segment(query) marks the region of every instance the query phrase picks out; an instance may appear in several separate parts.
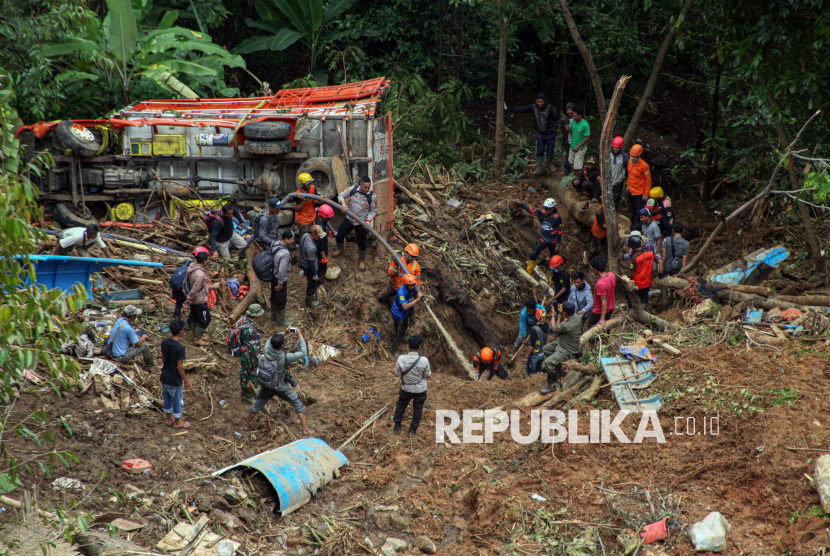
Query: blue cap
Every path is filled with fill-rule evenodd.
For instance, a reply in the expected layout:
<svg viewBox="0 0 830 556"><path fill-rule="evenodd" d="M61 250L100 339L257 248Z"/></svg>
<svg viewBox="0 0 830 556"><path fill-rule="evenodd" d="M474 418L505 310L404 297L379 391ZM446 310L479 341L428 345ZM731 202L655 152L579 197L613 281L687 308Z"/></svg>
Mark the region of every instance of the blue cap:
<svg viewBox="0 0 830 556"><path fill-rule="evenodd" d="M272 208L276 208L280 205L280 201L278 197L274 197L269 200L269 207Z"/></svg>

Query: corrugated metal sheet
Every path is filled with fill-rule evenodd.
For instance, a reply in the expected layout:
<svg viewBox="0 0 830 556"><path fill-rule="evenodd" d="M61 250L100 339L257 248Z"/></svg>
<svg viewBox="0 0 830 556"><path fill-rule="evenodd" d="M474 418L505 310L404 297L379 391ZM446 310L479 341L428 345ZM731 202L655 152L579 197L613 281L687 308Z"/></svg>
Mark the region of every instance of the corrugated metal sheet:
<svg viewBox="0 0 830 556"><path fill-rule="evenodd" d="M307 503L316 492L339 474L338 469L349 462L342 453L329 447L323 440L311 438L298 440L290 444L257 455L215 472L212 476L219 476L229 471L243 467L254 469L263 474L274 487L279 498L277 510L284 515L294 511Z"/></svg>

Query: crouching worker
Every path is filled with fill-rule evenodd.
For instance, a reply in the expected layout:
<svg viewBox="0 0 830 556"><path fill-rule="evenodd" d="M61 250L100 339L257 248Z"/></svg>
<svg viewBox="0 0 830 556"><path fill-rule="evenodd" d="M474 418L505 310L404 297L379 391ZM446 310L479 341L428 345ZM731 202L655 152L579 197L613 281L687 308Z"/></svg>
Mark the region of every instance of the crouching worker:
<svg viewBox="0 0 830 556"><path fill-rule="evenodd" d="M500 358L502 354L501 350L488 347L484 347L474 356L472 364L473 368L479 372L479 381L485 372L489 371L488 381L492 380L493 376L497 376L503 380L510 379L504 367L500 365Z"/></svg>
<svg viewBox="0 0 830 556"><path fill-rule="evenodd" d="M580 338L582 334L582 316L577 313L575 305L569 301L561 305L562 311L561 316L557 316L549 335L559 338L544 346L543 353L545 355L544 368L547 374L547 386L538 390L542 395L552 392L555 384L557 392L562 390L560 381L565 375L563 368L563 363L571 358L578 357L581 352Z"/></svg>
<svg viewBox="0 0 830 556"><path fill-rule="evenodd" d="M314 431L308 427L305 411L305 407L298 394L291 388L296 385L287 369L291 363L304 359L307 355L307 345L301 330L298 326L296 330L299 337L298 351L286 354L282 350L285 340L285 336L291 329L286 330L285 334L275 334L265 345L264 356L260 359L257 371L257 379L260 389L248 415L244 430L250 432L253 419L264 407L270 399L276 396L290 404L297 413L305 435L313 435Z"/></svg>

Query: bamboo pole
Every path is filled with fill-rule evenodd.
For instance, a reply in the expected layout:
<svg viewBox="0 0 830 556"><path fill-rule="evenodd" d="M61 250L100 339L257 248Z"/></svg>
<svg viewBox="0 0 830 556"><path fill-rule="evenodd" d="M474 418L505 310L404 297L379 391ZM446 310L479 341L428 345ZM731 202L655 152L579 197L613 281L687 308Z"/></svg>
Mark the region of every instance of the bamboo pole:
<svg viewBox="0 0 830 556"><path fill-rule="evenodd" d="M442 333L450 348L458 359L464 369L472 381L477 381L483 374L479 375L475 370L446 330L440 321L436 316L427 302L423 303L436 323L439 329Z"/></svg>

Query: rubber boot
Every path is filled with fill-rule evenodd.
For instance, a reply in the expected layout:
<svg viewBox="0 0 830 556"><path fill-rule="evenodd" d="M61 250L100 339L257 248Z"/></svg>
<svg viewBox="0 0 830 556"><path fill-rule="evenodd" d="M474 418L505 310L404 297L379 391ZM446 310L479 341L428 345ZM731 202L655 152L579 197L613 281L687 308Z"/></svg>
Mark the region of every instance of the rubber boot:
<svg viewBox="0 0 830 556"><path fill-rule="evenodd" d="M398 435L402 434L401 433L401 424L399 423L395 423L393 429L393 434Z"/></svg>
<svg viewBox="0 0 830 556"><path fill-rule="evenodd" d="M277 321L278 320L278 316L277 311L272 305L271 310L271 320Z"/></svg>
<svg viewBox="0 0 830 556"><path fill-rule="evenodd" d="M400 340L396 339L393 339L392 345L391 349L393 356L398 357L400 354L398 350L399 344L400 346Z"/></svg>
<svg viewBox="0 0 830 556"><path fill-rule="evenodd" d="M359 251L359 267L358 267L360 271L364 271L365 269L365 264L366 252L365 250L363 251Z"/></svg>
<svg viewBox="0 0 830 556"><path fill-rule="evenodd" d="M320 302L316 301L315 302L316 293L315 295L309 296L305 296L305 306L309 308L314 308L318 306Z"/></svg>
<svg viewBox="0 0 830 556"><path fill-rule="evenodd" d="M243 400L253 404L256 400L255 398L247 389L243 388L242 390L241 388L241 396Z"/></svg>
<svg viewBox="0 0 830 556"><path fill-rule="evenodd" d="M539 389L539 393L542 394L548 394L553 391L553 387L554 385L553 383L549 383L548 385Z"/></svg>
<svg viewBox="0 0 830 556"><path fill-rule="evenodd" d="M547 168L551 173L555 172L555 167L553 162L553 158L554 157L550 156L547 159Z"/></svg>
<svg viewBox="0 0 830 556"><path fill-rule="evenodd" d="M532 175L537 175L542 173L544 168L544 157L540 156L536 156L536 158L537 164L535 169L533 170Z"/></svg>
<svg viewBox="0 0 830 556"><path fill-rule="evenodd" d="M338 257L342 254L345 249L345 247L344 243L337 242L335 251L332 254L333 257Z"/></svg>
<svg viewBox="0 0 830 556"><path fill-rule="evenodd" d="M533 272L537 265L536 261L529 260L527 263L526 272L532 276Z"/></svg>
<svg viewBox="0 0 830 556"><path fill-rule="evenodd" d="M273 317L276 322L274 323L279 327L286 327L291 326L292 322L286 320L285 316L286 312L285 309L274 311L272 308L272 313Z"/></svg>

